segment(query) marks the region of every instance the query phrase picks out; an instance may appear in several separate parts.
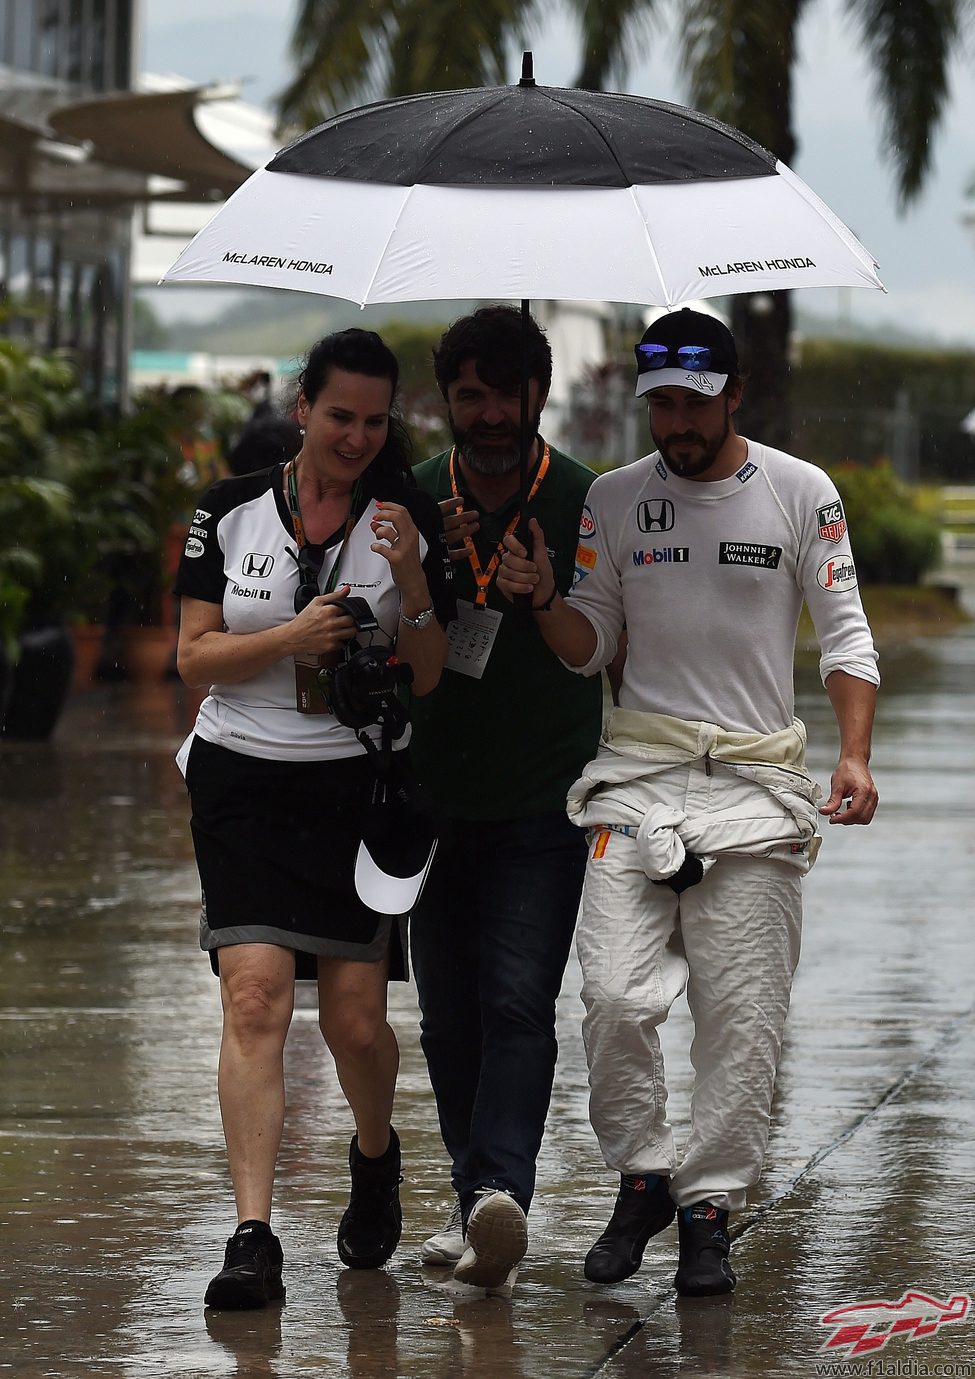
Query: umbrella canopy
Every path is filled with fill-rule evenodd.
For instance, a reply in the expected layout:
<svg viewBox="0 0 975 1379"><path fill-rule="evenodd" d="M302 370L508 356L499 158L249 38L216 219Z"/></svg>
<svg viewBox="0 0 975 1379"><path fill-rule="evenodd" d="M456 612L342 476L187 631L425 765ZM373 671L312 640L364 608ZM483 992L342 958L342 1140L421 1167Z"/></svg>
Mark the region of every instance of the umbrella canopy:
<svg viewBox="0 0 975 1379"><path fill-rule="evenodd" d="M526 76L519 85L419 95L370 105L338 115L286 148L245 182L182 253L162 281L214 281L318 292L365 304L411 300L490 297L600 300L675 306L712 296L787 288L882 286L872 257L820 199L788 168L740 132L693 110L633 95L545 88Z"/></svg>

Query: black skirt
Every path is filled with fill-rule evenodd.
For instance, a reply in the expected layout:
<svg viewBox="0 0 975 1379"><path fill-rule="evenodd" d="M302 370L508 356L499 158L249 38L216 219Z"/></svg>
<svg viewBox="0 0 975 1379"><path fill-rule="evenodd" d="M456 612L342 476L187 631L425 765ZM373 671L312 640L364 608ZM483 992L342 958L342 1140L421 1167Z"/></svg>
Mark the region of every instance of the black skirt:
<svg viewBox="0 0 975 1379"><path fill-rule="evenodd" d="M244 943L269 943L295 951L297 979L316 979L319 955L375 963L389 953L391 980L407 980L406 916L382 916L359 900L354 883L355 860L375 778L366 756L310 762L284 762L243 755L195 736L186 765L186 782L192 805L191 829L202 888L201 943L217 973L219 947Z"/></svg>

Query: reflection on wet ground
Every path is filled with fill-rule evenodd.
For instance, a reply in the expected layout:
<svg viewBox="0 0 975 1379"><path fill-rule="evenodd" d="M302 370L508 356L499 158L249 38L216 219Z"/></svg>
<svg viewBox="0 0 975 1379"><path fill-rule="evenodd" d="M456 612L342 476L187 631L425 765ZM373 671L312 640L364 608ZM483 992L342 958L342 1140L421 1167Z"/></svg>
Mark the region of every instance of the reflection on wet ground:
<svg viewBox="0 0 975 1379"><path fill-rule="evenodd" d="M736 1225L739 1290L733 1300L674 1302L675 1231L653 1240L639 1276L607 1290L585 1283L580 1263L614 1196L587 1121L577 968L571 964L560 1002L561 1060L532 1219L532 1246L511 1299L485 1298L417 1265L417 1248L449 1206L446 1168L417 1039L413 987L393 988L393 1015L404 1053L396 1121L407 1153L404 1240L388 1271L356 1274L339 1268L333 1237L345 1201L350 1123L306 993L301 996L287 1057L290 1106L275 1219L286 1253L288 1305L259 1314L205 1314L200 1300L233 1222L214 1085L220 1019L216 984L196 946L197 883L188 836L186 798L171 757L192 720L194 701L177 687L99 690L75 699L52 744L0 746L0 1058L0 1221L0 1371L21 1379L114 1376L303 1376L520 1379L686 1375L762 1376L855 1373L848 1351L819 1352L833 1332L818 1319L840 1305L900 1298L911 1289L943 1302L970 1291L975 1268L972 1144L975 1139L975 1075L971 1053L975 967L970 922L975 873L975 634L889 653L874 757L883 808L871 830L830 829L807 889L804 947L775 1105L767 1176ZM975 1364L975 1325L969 1317L912 1340L900 1335L867 1355L875 1363L923 1366ZM800 711L810 727L811 767L825 783L836 738L828 706L812 675L803 674ZM665 1029L676 1126L686 1123L688 1021L683 1005Z"/></svg>

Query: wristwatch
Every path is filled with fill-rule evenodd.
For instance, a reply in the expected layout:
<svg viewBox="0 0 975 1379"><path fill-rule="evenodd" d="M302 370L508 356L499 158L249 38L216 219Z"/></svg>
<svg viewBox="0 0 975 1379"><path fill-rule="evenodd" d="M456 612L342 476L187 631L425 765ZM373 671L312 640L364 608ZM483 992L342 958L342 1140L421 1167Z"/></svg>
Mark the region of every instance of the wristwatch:
<svg viewBox="0 0 975 1379"><path fill-rule="evenodd" d="M419 630L427 626L434 617L434 610L431 606L419 612L415 617L410 617L401 611L400 618L402 623L411 628Z"/></svg>

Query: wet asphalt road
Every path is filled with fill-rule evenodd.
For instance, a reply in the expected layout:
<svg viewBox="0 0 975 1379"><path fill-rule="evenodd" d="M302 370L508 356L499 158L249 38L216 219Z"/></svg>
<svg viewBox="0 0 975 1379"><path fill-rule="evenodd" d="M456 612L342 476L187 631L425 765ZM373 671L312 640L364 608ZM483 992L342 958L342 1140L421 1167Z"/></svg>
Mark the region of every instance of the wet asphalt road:
<svg viewBox="0 0 975 1379"><path fill-rule="evenodd" d="M639 1276L608 1289L583 1280L581 1258L605 1221L615 1191L588 1127L577 968L570 963L560 1004L560 1064L531 1223L532 1244L511 1299L487 1298L419 1268L416 1249L448 1207L448 1177L417 1039L414 988L392 987L392 1012L404 1055L396 1117L405 1152L404 1241L387 1271L359 1274L340 1268L333 1237L346 1197L350 1122L306 992L301 996L288 1051L289 1112L274 1218L286 1255L287 1306L257 1314L206 1314L201 1297L234 1222L214 1086L220 1023L217 985L196 943L198 890L187 826L187 800L171 756L192 720L193 698L174 685L97 691L75 697L52 743L0 745L0 1372L19 1379L343 1375L358 1379L569 1379L712 1374L734 1376L975 1373L975 1319L971 1316L852 1355L820 1351L834 1330L819 1319L841 1305L898 1300L910 1290L940 1302L975 1293L975 1126L973 893L975 884L975 631L888 651L874 757L882 810L869 830L829 829L819 862L807 881L804 945L777 1091L766 1177L735 1225L739 1288L733 1299L677 1304L671 1285L677 1248L673 1227L651 1243ZM836 738L826 699L806 669L798 709L809 725L811 769L826 783ZM676 1127L686 1124L689 1022L682 1002L665 1030Z"/></svg>

